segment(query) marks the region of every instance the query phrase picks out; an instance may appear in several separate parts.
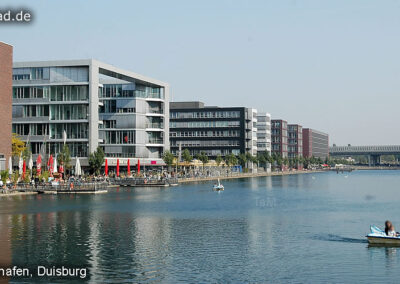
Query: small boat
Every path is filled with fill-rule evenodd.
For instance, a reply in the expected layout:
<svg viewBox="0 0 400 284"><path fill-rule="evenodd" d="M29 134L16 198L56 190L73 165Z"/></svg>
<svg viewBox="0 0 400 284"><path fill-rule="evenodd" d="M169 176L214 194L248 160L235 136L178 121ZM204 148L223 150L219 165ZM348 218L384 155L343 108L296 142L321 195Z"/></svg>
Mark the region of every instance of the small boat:
<svg viewBox="0 0 400 284"><path fill-rule="evenodd" d="M213 189L215 191L222 191L224 190L224 186L221 184L219 179L218 178L218 183L216 184L214 184Z"/></svg>
<svg viewBox="0 0 400 284"><path fill-rule="evenodd" d="M385 232L377 227L375 226L370 226L370 230L371 232L366 236L368 240L369 244L388 245L393 245L400 246L400 237L393 237L387 236Z"/></svg>

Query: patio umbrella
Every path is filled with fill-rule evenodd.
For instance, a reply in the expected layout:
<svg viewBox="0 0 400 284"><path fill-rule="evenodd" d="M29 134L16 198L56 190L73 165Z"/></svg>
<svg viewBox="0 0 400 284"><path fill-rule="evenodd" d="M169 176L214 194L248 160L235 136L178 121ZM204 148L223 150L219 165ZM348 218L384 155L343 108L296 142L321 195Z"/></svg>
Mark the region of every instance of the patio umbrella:
<svg viewBox="0 0 400 284"><path fill-rule="evenodd" d="M30 169L32 172L33 166L33 158L31 153L28 164L29 171Z"/></svg>
<svg viewBox="0 0 400 284"><path fill-rule="evenodd" d="M109 160L105 159L105 176L108 176L108 161Z"/></svg>
<svg viewBox="0 0 400 284"><path fill-rule="evenodd" d="M119 177L119 159L117 159L117 163L116 172L117 177Z"/></svg>
<svg viewBox="0 0 400 284"><path fill-rule="evenodd" d="M53 172L56 173L57 173L58 168L57 165L57 156L55 156L53 164Z"/></svg>
<svg viewBox="0 0 400 284"><path fill-rule="evenodd" d="M54 173L53 172L53 157L51 154L48 161L48 165L50 174Z"/></svg>
<svg viewBox="0 0 400 284"><path fill-rule="evenodd" d="M138 158L137 169L137 173L140 174L140 161Z"/></svg>
<svg viewBox="0 0 400 284"><path fill-rule="evenodd" d="M9 160L9 164L8 162L9 170L9 175L12 175L13 171L12 166L12 159L10 155Z"/></svg>
<svg viewBox="0 0 400 284"><path fill-rule="evenodd" d="M80 164L79 158L77 156L76 160L75 169L75 175L77 176L81 176L82 174L82 170Z"/></svg>
<svg viewBox="0 0 400 284"><path fill-rule="evenodd" d="M128 158L127 165L127 173L129 177L131 175L130 166L130 161Z"/></svg>
<svg viewBox="0 0 400 284"><path fill-rule="evenodd" d="M40 153L37 158L36 164L37 172L38 177L41 173L41 165L42 161Z"/></svg>
<svg viewBox="0 0 400 284"><path fill-rule="evenodd" d="M23 163L22 154L20 154L19 161L19 166L18 164L19 168L19 175L22 175L23 171Z"/></svg>
<svg viewBox="0 0 400 284"><path fill-rule="evenodd" d="M23 168L22 179L26 178L25 177L26 169L26 163L24 159L23 161Z"/></svg>

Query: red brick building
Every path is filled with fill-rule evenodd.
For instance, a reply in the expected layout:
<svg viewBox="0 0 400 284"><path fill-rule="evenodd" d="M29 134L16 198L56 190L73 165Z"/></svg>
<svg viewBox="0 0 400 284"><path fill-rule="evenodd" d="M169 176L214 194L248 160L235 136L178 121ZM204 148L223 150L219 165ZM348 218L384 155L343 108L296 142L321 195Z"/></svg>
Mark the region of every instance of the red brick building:
<svg viewBox="0 0 400 284"><path fill-rule="evenodd" d="M8 165L8 160L11 154L12 134L12 71L13 51L13 47L7 44L0 42L0 109L0 119L1 123L0 134L0 154L5 156L6 162L6 168Z"/></svg>

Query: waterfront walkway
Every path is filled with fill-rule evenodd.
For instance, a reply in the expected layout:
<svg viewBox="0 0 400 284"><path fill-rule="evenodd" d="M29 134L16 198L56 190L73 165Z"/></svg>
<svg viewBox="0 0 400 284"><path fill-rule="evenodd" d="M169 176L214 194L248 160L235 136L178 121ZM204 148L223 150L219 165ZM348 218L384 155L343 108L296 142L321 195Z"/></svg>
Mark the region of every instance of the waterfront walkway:
<svg viewBox="0 0 400 284"><path fill-rule="evenodd" d="M297 170L295 171L290 171L270 172L266 172L264 171L256 173L231 173L228 175L223 176L223 175L218 176L200 177L179 178L178 181L180 183L196 182L201 181L206 181L219 180L217 179L224 180L228 179L247 178L259 177L272 176L282 176L287 175L302 174L317 173L326 171L324 170Z"/></svg>

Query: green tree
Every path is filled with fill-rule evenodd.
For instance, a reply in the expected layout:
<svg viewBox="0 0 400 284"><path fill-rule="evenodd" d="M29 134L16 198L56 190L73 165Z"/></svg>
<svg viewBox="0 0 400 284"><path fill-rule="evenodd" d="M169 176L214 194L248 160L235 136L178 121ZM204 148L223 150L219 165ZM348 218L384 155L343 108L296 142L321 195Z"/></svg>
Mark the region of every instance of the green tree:
<svg viewBox="0 0 400 284"><path fill-rule="evenodd" d="M104 153L101 147L97 147L96 151L90 154L89 157L89 164L91 171L91 173L98 175L104 162Z"/></svg>
<svg viewBox="0 0 400 284"><path fill-rule="evenodd" d="M188 149L184 149L183 153L182 151L182 156L183 160L187 163L190 163L193 159L193 158L190 154L189 150Z"/></svg>
<svg viewBox="0 0 400 284"><path fill-rule="evenodd" d="M265 169L266 167L267 160L264 153L259 153L257 156L257 160L260 166L264 167Z"/></svg>
<svg viewBox="0 0 400 284"><path fill-rule="evenodd" d="M246 167L247 158L245 154L243 153L242 153L238 155L238 159L239 165L241 165L243 169Z"/></svg>
<svg viewBox="0 0 400 284"><path fill-rule="evenodd" d="M174 156L171 152L167 150L167 151L164 152L163 157L164 162L166 163L168 167L171 167L173 164L174 160Z"/></svg>
<svg viewBox="0 0 400 284"><path fill-rule="evenodd" d="M21 153L25 150L26 146L26 143L23 141L21 139L19 135L15 133L13 133L12 136L12 156L17 157L19 157Z"/></svg>
<svg viewBox="0 0 400 284"><path fill-rule="evenodd" d="M231 153L225 156L225 162L227 166L232 166L236 165L238 161L237 160L236 156L232 153Z"/></svg>
<svg viewBox="0 0 400 284"><path fill-rule="evenodd" d="M64 144L64 145L61 151L58 155L57 158L57 162L58 160L59 165L63 165L64 169L65 173L67 169L69 170L71 166L70 164L71 160L71 157L69 148L67 144Z"/></svg>
<svg viewBox="0 0 400 284"><path fill-rule="evenodd" d="M201 161L203 165L203 170L205 165L207 162L208 164L209 159L207 155L206 156L205 152L202 151L202 152L196 155L196 158Z"/></svg>
<svg viewBox="0 0 400 284"><path fill-rule="evenodd" d="M220 156L222 155L217 155L216 159L215 160L218 167L219 167L223 160L224 159Z"/></svg>
<svg viewBox="0 0 400 284"><path fill-rule="evenodd" d="M9 175L8 170L4 170L0 172L1 179L4 185L6 184L6 179L7 181L8 175Z"/></svg>

